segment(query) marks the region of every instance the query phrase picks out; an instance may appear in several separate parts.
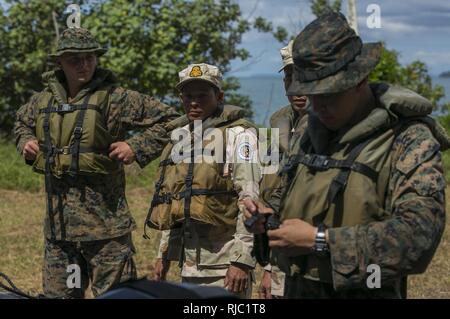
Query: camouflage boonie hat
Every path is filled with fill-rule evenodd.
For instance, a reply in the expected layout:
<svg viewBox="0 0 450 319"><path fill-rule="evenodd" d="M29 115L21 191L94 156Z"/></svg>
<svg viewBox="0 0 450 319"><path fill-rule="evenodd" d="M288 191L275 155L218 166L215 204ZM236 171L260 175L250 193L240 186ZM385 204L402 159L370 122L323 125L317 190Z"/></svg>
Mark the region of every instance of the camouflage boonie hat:
<svg viewBox="0 0 450 319"><path fill-rule="evenodd" d="M58 57L67 52L73 53L90 52L94 52L98 57L106 53L107 49L101 47L99 43L95 39L91 33L87 29L79 28L68 28L62 32L58 41L57 49L55 53L49 55L50 58Z"/></svg>
<svg viewBox="0 0 450 319"><path fill-rule="evenodd" d="M198 64L191 64L185 69L179 72L179 82L176 86L176 89L181 90L184 85L195 80L199 80L207 82L211 84L220 90L222 86L222 74L219 69L215 66L203 63Z"/></svg>
<svg viewBox="0 0 450 319"><path fill-rule="evenodd" d="M295 41L291 40L286 47L283 47L280 51L280 52L282 59L283 66L279 69L279 72L283 71L285 67L286 67L289 65L293 65L294 63L292 55L293 42Z"/></svg>
<svg viewBox="0 0 450 319"><path fill-rule="evenodd" d="M367 43L363 44L361 39L349 25L344 15L336 12L326 14L310 23L296 38L293 45L294 73L294 79L288 90L288 95L304 95L329 94L341 92L355 86L368 76L378 63L380 58L382 47L382 43Z"/></svg>

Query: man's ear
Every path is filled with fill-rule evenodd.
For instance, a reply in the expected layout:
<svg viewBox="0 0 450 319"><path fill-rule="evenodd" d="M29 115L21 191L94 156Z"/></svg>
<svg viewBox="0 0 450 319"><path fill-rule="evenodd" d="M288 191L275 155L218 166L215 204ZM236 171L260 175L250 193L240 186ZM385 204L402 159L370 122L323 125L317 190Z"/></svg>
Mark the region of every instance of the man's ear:
<svg viewBox="0 0 450 319"><path fill-rule="evenodd" d="M365 88L368 83L368 77L366 77L361 81L359 82L357 86L357 90L359 91Z"/></svg>
<svg viewBox="0 0 450 319"><path fill-rule="evenodd" d="M59 68L62 69L62 67L61 62L59 57L54 60L54 64Z"/></svg>
<svg viewBox="0 0 450 319"><path fill-rule="evenodd" d="M224 100L224 91L220 90L219 92L218 90L217 96L217 100L222 103Z"/></svg>

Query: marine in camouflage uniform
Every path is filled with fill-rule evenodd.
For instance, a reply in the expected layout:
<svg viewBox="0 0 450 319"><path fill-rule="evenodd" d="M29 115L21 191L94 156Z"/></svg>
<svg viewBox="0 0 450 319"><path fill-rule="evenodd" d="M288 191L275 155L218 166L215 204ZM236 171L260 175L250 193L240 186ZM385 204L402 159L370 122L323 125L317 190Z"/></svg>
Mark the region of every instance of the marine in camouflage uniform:
<svg viewBox="0 0 450 319"><path fill-rule="evenodd" d="M97 58L106 52L96 41L87 29L73 28L64 31L61 35L56 53L49 56L62 68L43 74L44 90L33 95L28 103L18 109L15 131L17 149L38 172L46 173L46 184L48 213L45 218L45 252L43 272L43 288L46 296L52 298L82 298L90 281L95 296L103 293L115 285L136 277L136 271L132 256L136 253L130 236L136 226L129 209L125 195L125 178L123 164L129 164L135 160L142 168L158 156L169 140L166 124L177 116L176 112L166 105L146 95L120 87L111 71L97 66ZM69 264L77 264L81 270L81 288L69 288L66 282L70 274L67 270ZM126 134L131 130L136 133L129 138ZM78 90L72 91L75 84L79 84ZM80 132L78 143L75 130ZM64 135L69 143L64 145ZM79 123L74 117L81 118ZM47 139L46 126L49 134Z"/></svg>
<svg viewBox="0 0 450 319"><path fill-rule="evenodd" d="M257 136L253 124L243 118L243 109L229 105L223 105L222 76L217 67L203 63L192 65L180 72L180 81L177 86L187 115L185 119L191 123L178 129L187 136L195 136L204 143L212 137L207 133L209 128L219 130L224 139L223 143L217 144L225 156L224 161L218 161L214 158L214 163L207 164L203 158L197 156L187 164L173 159L172 151L177 143L169 144L163 152L154 195L147 223L151 227L163 230L160 242L158 260L156 264L155 280L164 280L171 261L178 261L181 268L182 282L223 287L243 297L250 298L255 261L251 254L253 243L253 235L248 232L243 225L241 200L245 198L257 199L261 174L257 151ZM198 133L190 127L195 120L201 120L203 131ZM210 144L203 144L203 149L207 148ZM206 135L201 139L202 132Z"/></svg>
<svg viewBox="0 0 450 319"><path fill-rule="evenodd" d="M288 96L290 104L281 108L272 115L270 119L270 128L279 128L279 145L280 161L284 155L287 152L291 138L300 124L303 117L306 113L308 105L306 96ZM278 298L284 295L284 281L285 274L279 269L277 265L272 265L268 262L267 266L263 264L265 271L261 280L259 291L261 298ZM283 65L279 72L283 71L284 75L283 80L286 92L293 81L294 64L292 56L293 39L287 45L280 50ZM280 175L276 174L264 174L260 186L260 196L263 201L270 199L274 192L279 191L280 183ZM255 245L255 249L264 249L259 247L256 240Z"/></svg>
<svg viewBox="0 0 450 319"><path fill-rule="evenodd" d="M312 106L301 135L293 141L283 176L285 190L279 202L282 228L268 232L271 247L289 259L289 276L286 285L287 298L405 298L407 294L407 275L424 273L438 246L445 226L445 180L443 174L441 151L450 148L449 138L443 128L429 116L433 106L428 100L407 89L383 83L368 84L367 77L379 61L381 50L381 43L364 44L349 26L344 16L339 13L329 13L315 20L304 29L294 41L293 54L297 72L288 94L306 94ZM247 201L245 214L248 219L259 210L253 202ZM251 230L257 233L263 231L260 223Z"/></svg>

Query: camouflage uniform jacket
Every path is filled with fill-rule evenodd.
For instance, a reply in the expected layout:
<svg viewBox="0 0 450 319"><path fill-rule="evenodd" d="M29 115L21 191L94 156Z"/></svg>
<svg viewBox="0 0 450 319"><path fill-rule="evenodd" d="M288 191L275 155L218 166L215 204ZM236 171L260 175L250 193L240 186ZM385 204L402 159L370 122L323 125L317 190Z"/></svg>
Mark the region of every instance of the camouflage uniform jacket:
<svg viewBox="0 0 450 319"><path fill-rule="evenodd" d="M353 227L343 227L329 229L329 243L331 255L332 275L334 288L339 291L362 287L366 287L366 280L368 276L368 265L375 264L381 267L381 283L380 296L391 297L401 297L405 293L402 281L406 275L423 273L432 258L441 238L445 225L445 191L446 183L443 173L442 158L440 150L441 146L427 125L420 123L415 123L406 128L395 140L392 147L392 155L391 170L386 200L386 209L392 212L392 217L386 220Z"/></svg>
<svg viewBox="0 0 450 319"><path fill-rule="evenodd" d="M224 277L231 263L244 264L254 269L256 262L251 253L253 248L253 235L247 231L243 223L243 214L244 208L242 204L238 203L239 211L235 226L230 227L201 224L191 221L195 228L193 238L186 241L184 249L185 260L182 266L181 277ZM257 152L257 136L251 131L237 126L228 130L226 150L227 157L233 161L224 167L224 174L232 174L234 185L240 200L247 198L257 199L259 194L259 183L261 175ZM169 231L163 231L158 252L158 258L164 257L170 260L179 260L181 249L181 229L173 229ZM250 147L250 161L243 161L237 159L240 148L247 143Z"/></svg>
<svg viewBox="0 0 450 319"><path fill-rule="evenodd" d="M78 176L75 180L64 177L60 179L52 178L53 196L53 209L52 216L46 216L44 231L46 237L50 239L53 228L56 240L79 241L101 240L121 236L130 232L136 227L135 222L130 213L125 195L125 177L123 168L117 173L99 176ZM95 90L102 84L110 83L113 87L109 99L109 111L105 118L108 130L112 136L117 136L117 141L126 141L135 153L137 162L142 168L158 156L169 140L169 136L164 125L178 115L173 109L149 96L119 87L115 85L116 81L113 75L109 70L97 68L92 80L73 100L78 99ZM41 93L36 93L31 97L30 101L18 110L14 131L15 132L17 149L21 153L26 142L36 138L35 129L35 110ZM43 92L51 92L56 100L60 103L69 103L64 76L61 70L44 73L43 77L45 88ZM132 130L135 134L126 139L126 133Z"/></svg>

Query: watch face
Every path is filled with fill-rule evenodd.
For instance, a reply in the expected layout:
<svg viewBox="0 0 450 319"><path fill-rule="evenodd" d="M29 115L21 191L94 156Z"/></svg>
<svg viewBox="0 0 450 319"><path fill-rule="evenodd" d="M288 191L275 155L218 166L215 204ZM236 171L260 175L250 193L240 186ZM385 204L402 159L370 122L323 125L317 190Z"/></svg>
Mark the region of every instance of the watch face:
<svg viewBox="0 0 450 319"><path fill-rule="evenodd" d="M328 245L325 243L315 244L315 251L316 255L320 257L324 257L328 256L329 252Z"/></svg>

